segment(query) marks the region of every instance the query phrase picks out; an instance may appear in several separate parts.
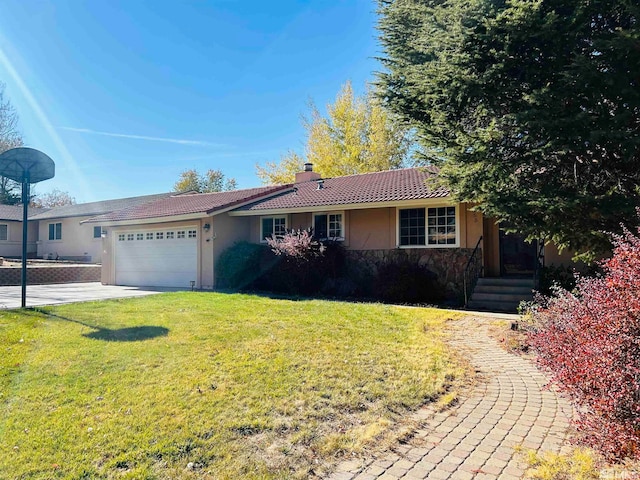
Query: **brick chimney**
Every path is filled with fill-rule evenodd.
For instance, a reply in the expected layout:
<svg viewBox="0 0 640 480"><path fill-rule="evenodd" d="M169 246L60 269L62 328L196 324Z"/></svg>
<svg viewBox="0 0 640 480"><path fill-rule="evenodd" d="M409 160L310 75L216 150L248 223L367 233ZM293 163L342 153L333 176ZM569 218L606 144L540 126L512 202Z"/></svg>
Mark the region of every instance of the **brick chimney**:
<svg viewBox="0 0 640 480"><path fill-rule="evenodd" d="M319 173L313 171L313 163L304 163L304 172L299 172L295 174L295 183L299 183L304 182L318 180L322 178Z"/></svg>

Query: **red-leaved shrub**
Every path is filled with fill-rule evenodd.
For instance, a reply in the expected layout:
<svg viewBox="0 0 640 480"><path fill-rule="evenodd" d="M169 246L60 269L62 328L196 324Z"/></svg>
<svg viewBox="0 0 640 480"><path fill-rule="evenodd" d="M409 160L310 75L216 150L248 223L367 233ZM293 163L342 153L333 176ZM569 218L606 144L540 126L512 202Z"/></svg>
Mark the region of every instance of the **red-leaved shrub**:
<svg viewBox="0 0 640 480"><path fill-rule="evenodd" d="M282 237L277 237L275 234L270 237L266 238L266 242L276 255L282 255L300 262L306 262L323 254L325 250L325 246L313 237L311 228L308 229L302 229L287 231Z"/></svg>
<svg viewBox="0 0 640 480"><path fill-rule="evenodd" d="M603 274L594 278L578 278L574 292L557 289L553 297L544 297L541 306L534 313L536 327L531 334L531 343L538 353L539 365L551 374L553 383L575 403L579 412L577 423L581 441L603 453L610 460L620 460L624 457L640 459L640 238L625 229L623 236L613 236L614 248L612 258L602 262Z"/></svg>

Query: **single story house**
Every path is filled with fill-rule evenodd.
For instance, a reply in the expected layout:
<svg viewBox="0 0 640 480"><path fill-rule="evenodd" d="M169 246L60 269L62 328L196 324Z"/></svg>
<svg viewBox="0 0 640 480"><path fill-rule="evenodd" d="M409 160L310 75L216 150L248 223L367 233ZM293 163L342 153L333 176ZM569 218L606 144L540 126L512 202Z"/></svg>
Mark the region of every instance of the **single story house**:
<svg viewBox="0 0 640 480"><path fill-rule="evenodd" d="M96 216L129 207L148 203L174 195L175 192L93 202L55 207L45 211L40 212L29 217L34 223L36 230L33 234L29 231L28 238L33 239L37 246L36 253L38 258L70 260L98 263L102 262L102 230L100 225L94 224L83 224L82 222Z"/></svg>
<svg viewBox="0 0 640 480"><path fill-rule="evenodd" d="M212 289L216 286L215 265L221 253L237 241L264 242L265 237L282 234L288 229L313 227L315 237L340 240L348 251L361 257L363 261L375 261L394 252L403 251L431 269L453 290L460 285L466 264L474 251L487 276L528 274L532 272L536 249L516 236L504 235L494 221L473 210L469 204L454 202L445 186L433 186L429 181L435 174L435 170L412 168L324 179L307 164L304 172L297 173L295 183L227 192L168 197L83 220L89 228L99 225L103 232L102 283L121 285L189 287ZM554 247L547 247L546 257L553 262L561 259Z"/></svg>
<svg viewBox="0 0 640 480"><path fill-rule="evenodd" d="M23 228L22 224L23 216L23 207L20 205L0 205L0 257L22 257L22 248ZM27 248L27 253L30 257L36 255L36 243L38 232L38 222L32 218L47 211L46 209L28 208L27 237L28 241Z"/></svg>

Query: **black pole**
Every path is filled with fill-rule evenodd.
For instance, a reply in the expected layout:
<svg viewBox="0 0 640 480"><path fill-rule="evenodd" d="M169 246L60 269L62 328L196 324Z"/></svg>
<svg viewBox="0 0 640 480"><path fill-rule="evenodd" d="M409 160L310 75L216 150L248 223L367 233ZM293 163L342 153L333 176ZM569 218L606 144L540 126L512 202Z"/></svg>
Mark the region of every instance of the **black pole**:
<svg viewBox="0 0 640 480"><path fill-rule="evenodd" d="M27 249L28 215L29 193L29 178L28 173L26 173L22 183L22 193L23 215L22 253L21 285L22 290L21 293L21 307L26 308L26 296L27 274Z"/></svg>

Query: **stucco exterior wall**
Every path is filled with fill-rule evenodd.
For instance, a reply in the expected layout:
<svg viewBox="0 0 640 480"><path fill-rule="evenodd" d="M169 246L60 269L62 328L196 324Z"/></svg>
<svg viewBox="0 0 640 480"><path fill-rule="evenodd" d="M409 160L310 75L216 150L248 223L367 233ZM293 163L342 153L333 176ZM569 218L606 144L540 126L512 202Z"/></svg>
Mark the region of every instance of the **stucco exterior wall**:
<svg viewBox="0 0 640 480"><path fill-rule="evenodd" d="M460 248L467 248L474 249L481 236L483 236L483 215L479 212L472 211L469 204L464 203L459 205L461 230L460 237Z"/></svg>
<svg viewBox="0 0 640 480"><path fill-rule="evenodd" d="M397 227L398 207L383 207L380 208L344 210L344 240L343 245L349 250L377 250L394 249L398 247ZM474 248L483 231L482 213L472 212L467 204L459 204L458 208L459 248ZM299 229L310 228L313 224L313 212L303 213L286 214L288 228ZM255 243L261 242L260 229L261 216L250 217L250 231L248 240ZM442 206L451 204L430 202L423 204L412 204L411 207L427 207Z"/></svg>
<svg viewBox="0 0 640 480"><path fill-rule="evenodd" d="M349 248L355 250L373 250L390 249L395 248L396 240L395 228L396 220L396 210L393 206L388 208L382 208L350 211L349 220L346 225L350 242Z"/></svg>
<svg viewBox="0 0 640 480"><path fill-rule="evenodd" d="M212 288L215 284L215 265L217 260L221 254L235 243L241 241L247 241L251 238L252 226L251 218L245 217L231 217L226 213L213 217L213 227L210 235L212 244L211 265L208 264L202 268L210 269L211 275L211 282L202 288Z"/></svg>
<svg viewBox="0 0 640 480"><path fill-rule="evenodd" d="M22 222L18 221L0 220L0 224L7 225L7 240L0 240L0 256L5 257L22 257ZM27 248L27 252L28 256L35 254L37 249L38 231L38 221L29 221L27 224L27 237L28 241Z"/></svg>
<svg viewBox="0 0 640 480"><path fill-rule="evenodd" d="M484 275L490 277L495 277L500 276L500 256L499 233L499 226L494 219L488 218L484 218L483 222L484 226L483 242L484 262Z"/></svg>
<svg viewBox="0 0 640 480"><path fill-rule="evenodd" d="M37 249L37 256L43 258L80 259L85 258L89 261L96 263L102 262L102 242L101 238L94 238L94 228L98 224L81 224L81 222L92 217L89 216L81 216L77 217L62 218L43 220L39 221L39 231ZM62 236L61 240L49 240L49 224L54 224L57 223L62 223Z"/></svg>
<svg viewBox="0 0 640 480"><path fill-rule="evenodd" d="M297 213L295 214L290 214L288 220L289 228L298 229L306 229L312 225L312 213ZM259 230L258 233L259 236Z"/></svg>
<svg viewBox="0 0 640 480"><path fill-rule="evenodd" d="M561 266L559 265L568 266L575 266L576 264L572 259L574 252L566 249L561 252L554 243L547 243L544 248L545 264L547 266Z"/></svg>

